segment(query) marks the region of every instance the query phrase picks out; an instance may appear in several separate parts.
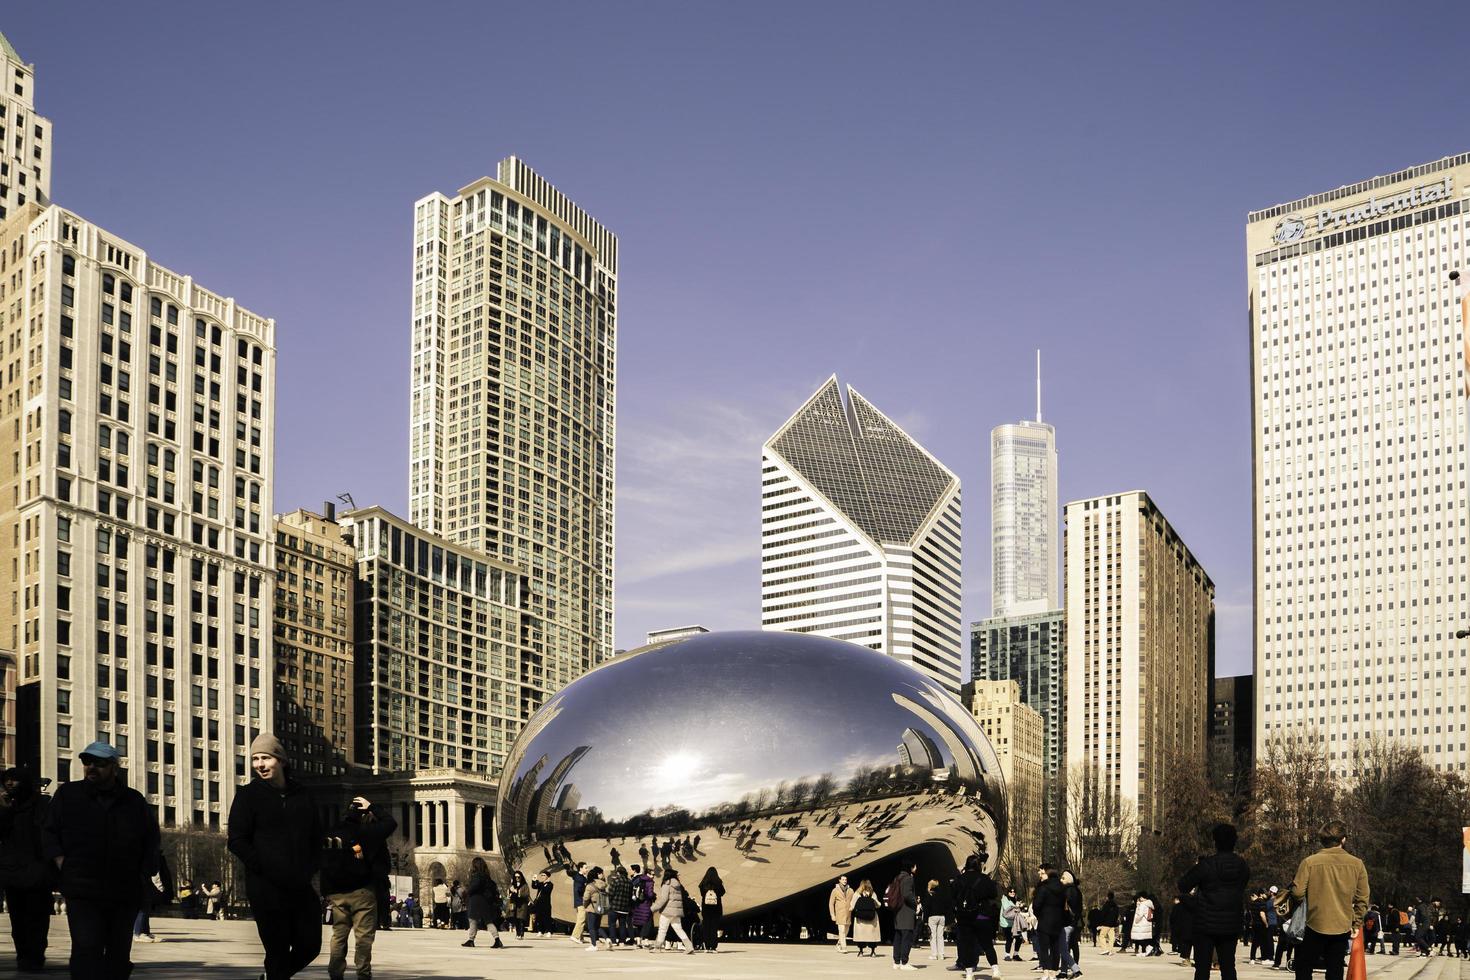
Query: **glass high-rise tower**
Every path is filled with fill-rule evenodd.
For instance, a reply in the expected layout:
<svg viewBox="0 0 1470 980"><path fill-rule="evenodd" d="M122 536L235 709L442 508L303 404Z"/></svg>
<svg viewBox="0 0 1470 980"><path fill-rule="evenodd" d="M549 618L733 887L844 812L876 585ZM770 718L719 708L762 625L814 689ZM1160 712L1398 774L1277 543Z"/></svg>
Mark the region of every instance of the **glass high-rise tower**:
<svg viewBox="0 0 1470 980"><path fill-rule="evenodd" d="M617 238L521 161L512 156L500 163L496 176L478 179L453 196L432 193L415 204L410 461L410 514L414 526L518 567L526 573L519 706L525 718L552 692L613 653L613 525Z"/></svg>
<svg viewBox="0 0 1470 980"><path fill-rule="evenodd" d="M856 642L907 662L958 693L962 636L960 482L953 473L850 387L845 402L835 374L764 444L762 472L762 628L812 633Z"/></svg>
<svg viewBox="0 0 1470 980"><path fill-rule="evenodd" d="M1058 526L1057 456L1054 427L1042 421L1040 399L1040 355L1038 351L1037 374L1037 419L997 426L991 432L992 511L992 617L1035 614L1060 608L1061 596L1058 580L1060 540Z"/></svg>

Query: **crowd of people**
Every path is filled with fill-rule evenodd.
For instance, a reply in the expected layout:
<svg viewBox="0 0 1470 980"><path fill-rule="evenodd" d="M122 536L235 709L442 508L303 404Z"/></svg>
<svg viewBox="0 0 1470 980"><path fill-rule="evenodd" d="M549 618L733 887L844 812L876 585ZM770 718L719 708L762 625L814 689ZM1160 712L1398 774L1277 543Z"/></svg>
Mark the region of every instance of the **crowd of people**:
<svg viewBox="0 0 1470 980"><path fill-rule="evenodd" d="M859 955L874 956L881 941L880 915L891 912L893 968L915 969L908 959L927 931L930 960L947 961L946 938L954 938L955 969L972 980L983 958L992 978L1001 976L1003 961L1036 961L1032 970L1051 980L1081 977L1082 940L1087 934L1101 955L1163 956L1162 942L1167 934L1182 963L1193 968L1196 980L1208 980L1216 969L1223 980L1235 980L1237 947L1244 935L1249 943L1248 961L1294 972L1299 980L1311 980L1315 966L1325 970L1326 980L1342 980L1350 941L1362 934L1366 952L1411 939L1419 955L1429 955L1433 947L1463 956L1464 918L1450 919L1435 901L1383 912L1371 903L1364 863L1344 849L1347 833L1341 822L1328 822L1319 830L1320 849L1302 861L1290 886L1251 887L1248 862L1236 854L1237 831L1230 823L1213 828L1215 853L1203 857L1181 877L1168 903L1144 891L1121 903L1113 893L1089 907L1080 881L1070 871L1044 863L1035 881L1001 890L973 856L958 876L948 880L932 878L920 889L917 865L910 862L880 895L869 879L852 885L846 876L839 877L828 898L828 913L836 931L838 952L848 952L850 938Z"/></svg>
<svg viewBox="0 0 1470 980"><path fill-rule="evenodd" d="M1214 827L1215 853L1200 858L1167 897L1141 892L1121 901L1111 892L1089 905L1082 882L1067 869L1042 864L1035 879L1001 889L973 856L957 874L923 875L911 859L887 883L839 876L826 900L839 951L873 958L888 933L894 970L914 970L911 957L925 955L972 979L983 963L998 978L1004 962L1026 961L1050 980L1080 978L1084 938L1101 955L1162 956L1165 939L1198 979L1234 980L1238 944L1247 945L1246 959L1310 979L1314 965L1325 968L1326 980L1341 980L1350 940L1361 935L1366 955L1468 955L1470 927L1434 898L1381 907L1371 903L1365 865L1345 850L1346 830L1333 821L1320 828L1320 849L1302 862L1290 884L1254 885L1229 823ZM462 946L475 949L483 932L491 948L503 948L502 934L550 936L558 930L551 900L558 887L568 887L574 915L568 937L591 953L630 950L720 951L726 889L718 869L709 865L691 888L681 877L681 863L693 881L701 836L639 840L634 863L611 848L606 867L573 860L564 846L546 847L547 865L528 879L519 869L501 882L481 856L473 859L466 879L434 878L427 888L426 901L389 895L386 841L398 826L389 809L358 796L329 828L309 791L291 776L282 744L266 733L251 745L252 781L238 790L228 818L228 846L243 870L245 896L264 950L265 978L286 980L318 957L324 916L331 925L328 976L340 980L346 973L350 938L357 977L370 978L374 937L380 927L421 926L465 933ZM186 916L223 917L228 900L220 880L174 885L160 847L159 828L144 798L120 780L117 749L99 740L81 751L84 779L64 784L50 797L28 771L13 768L0 775L0 875L20 973L43 971L55 891L62 895L71 941L73 977L127 977L132 943L150 941L149 911L175 899ZM722 838L747 846L759 829L735 824L713 829Z"/></svg>

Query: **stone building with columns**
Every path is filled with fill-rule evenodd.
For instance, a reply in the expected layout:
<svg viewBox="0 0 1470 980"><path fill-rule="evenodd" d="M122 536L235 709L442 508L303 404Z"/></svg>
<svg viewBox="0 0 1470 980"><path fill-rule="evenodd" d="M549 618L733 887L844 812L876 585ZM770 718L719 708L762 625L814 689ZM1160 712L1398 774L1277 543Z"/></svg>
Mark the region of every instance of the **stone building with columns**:
<svg viewBox="0 0 1470 980"><path fill-rule="evenodd" d="M497 781L489 776L456 769L440 768L400 774L374 775L360 769L339 780L314 783L312 789L326 826L336 823L353 797L363 796L374 804L385 804L399 825L387 843L392 876L412 879L414 896L427 902L429 889L436 877L466 881L470 862L476 855L484 857L502 878L494 835Z"/></svg>

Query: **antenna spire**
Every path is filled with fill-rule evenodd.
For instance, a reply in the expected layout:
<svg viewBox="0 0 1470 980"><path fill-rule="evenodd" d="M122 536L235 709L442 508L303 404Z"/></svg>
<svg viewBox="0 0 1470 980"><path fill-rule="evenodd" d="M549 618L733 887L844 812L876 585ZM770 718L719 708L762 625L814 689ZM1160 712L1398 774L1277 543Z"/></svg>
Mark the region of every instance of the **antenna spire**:
<svg viewBox="0 0 1470 980"><path fill-rule="evenodd" d="M1041 352L1038 348L1036 352L1036 422L1042 423L1041 394Z"/></svg>

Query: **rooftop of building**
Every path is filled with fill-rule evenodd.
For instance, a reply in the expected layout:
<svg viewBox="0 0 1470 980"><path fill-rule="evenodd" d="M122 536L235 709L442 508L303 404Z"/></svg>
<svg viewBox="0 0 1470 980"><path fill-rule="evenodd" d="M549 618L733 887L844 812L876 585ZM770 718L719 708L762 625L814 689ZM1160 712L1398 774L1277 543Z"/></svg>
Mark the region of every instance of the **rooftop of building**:
<svg viewBox="0 0 1470 980"><path fill-rule="evenodd" d="M25 63L15 48L4 34L0 32L0 54L10 60Z"/></svg>
<svg viewBox="0 0 1470 980"><path fill-rule="evenodd" d="M1169 538L1182 549L1188 562L1199 569L1210 589L1214 588L1213 580L1181 536L1178 531L1147 491L1135 489L1127 491L1068 501L1064 508L1064 513L1070 510L1073 506L1103 500L1114 497L1138 496L1142 505L1162 520Z"/></svg>
<svg viewBox="0 0 1470 980"><path fill-rule="evenodd" d="M1296 211L1363 193L1368 191L1450 169L1470 163L1470 153L1461 153L1384 175L1341 186L1332 190L1307 196L1248 213L1248 224L1266 220Z"/></svg>
<svg viewBox="0 0 1470 980"><path fill-rule="evenodd" d="M848 385L846 401L835 373L765 442L764 451L776 454L801 475L805 481L873 541L879 543L910 542L929 523L951 490L958 491L959 478L906 432Z"/></svg>

